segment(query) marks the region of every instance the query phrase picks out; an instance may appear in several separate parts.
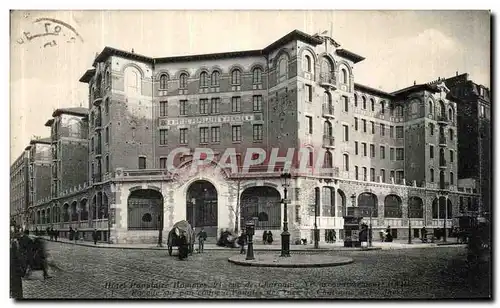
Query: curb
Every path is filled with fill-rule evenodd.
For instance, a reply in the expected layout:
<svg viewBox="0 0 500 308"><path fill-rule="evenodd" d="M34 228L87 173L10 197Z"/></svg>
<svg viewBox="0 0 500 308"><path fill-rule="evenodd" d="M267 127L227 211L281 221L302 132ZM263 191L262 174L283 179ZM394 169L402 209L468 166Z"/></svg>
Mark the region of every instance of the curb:
<svg viewBox="0 0 500 308"><path fill-rule="evenodd" d="M350 264L355 261L351 258L344 257L342 261L328 262L323 263L297 264L290 264L268 263L260 263L248 261L242 261L231 259L232 257L228 258L228 262L238 265L242 266L253 267L263 267L286 268L309 268L328 267L332 267L345 265Z"/></svg>

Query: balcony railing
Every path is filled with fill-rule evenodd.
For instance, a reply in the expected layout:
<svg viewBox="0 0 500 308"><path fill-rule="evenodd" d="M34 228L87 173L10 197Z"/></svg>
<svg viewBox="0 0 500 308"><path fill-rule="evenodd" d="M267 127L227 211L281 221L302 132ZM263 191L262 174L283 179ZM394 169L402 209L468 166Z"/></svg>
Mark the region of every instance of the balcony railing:
<svg viewBox="0 0 500 308"><path fill-rule="evenodd" d="M332 117L333 117L334 113L334 107L330 104L323 104L322 109L323 116Z"/></svg>
<svg viewBox="0 0 500 308"><path fill-rule="evenodd" d="M439 184L439 188L442 190L449 190L450 186L449 182L440 182Z"/></svg>
<svg viewBox="0 0 500 308"><path fill-rule="evenodd" d="M439 136L439 144L442 145L446 146L447 144L446 137L444 136Z"/></svg>
<svg viewBox="0 0 500 308"><path fill-rule="evenodd" d="M328 147L334 147L335 145L335 138L332 136L324 135L323 138L323 146Z"/></svg>
<svg viewBox="0 0 500 308"><path fill-rule="evenodd" d="M101 118L99 114L95 119L94 123L95 129L101 129L101 127L102 123Z"/></svg>
<svg viewBox="0 0 500 308"><path fill-rule="evenodd" d="M440 167L445 167L447 166L447 162L446 159L442 158L439 160L439 163Z"/></svg>
<svg viewBox="0 0 500 308"><path fill-rule="evenodd" d="M320 75L319 82L321 86L324 86L332 88L336 88L336 79L334 74L332 73L320 73Z"/></svg>
<svg viewBox="0 0 500 308"><path fill-rule="evenodd" d="M437 121L442 124L448 124L449 121L446 115L438 115L437 117Z"/></svg>

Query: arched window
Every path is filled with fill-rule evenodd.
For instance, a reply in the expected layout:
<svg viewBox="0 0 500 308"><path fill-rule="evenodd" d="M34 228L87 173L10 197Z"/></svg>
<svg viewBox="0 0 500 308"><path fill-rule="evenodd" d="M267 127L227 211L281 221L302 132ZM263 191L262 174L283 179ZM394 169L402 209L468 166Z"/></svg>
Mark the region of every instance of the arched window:
<svg viewBox="0 0 500 308"><path fill-rule="evenodd" d="M312 72L312 66L311 57L309 55L305 55L304 67L303 69L307 72Z"/></svg>
<svg viewBox="0 0 500 308"><path fill-rule="evenodd" d="M324 167L327 168L332 168L333 164L333 157L331 152L330 151L326 151L325 153L324 162Z"/></svg>
<svg viewBox="0 0 500 308"><path fill-rule="evenodd" d="M433 105L432 101L429 101L429 105L428 103L429 107L429 114L433 114Z"/></svg>
<svg viewBox="0 0 500 308"><path fill-rule="evenodd" d="M448 114L449 121L453 121L453 111L450 107Z"/></svg>
<svg viewBox="0 0 500 308"><path fill-rule="evenodd" d="M440 106L440 111L441 117L446 117L445 105L443 101L441 101L439 102Z"/></svg>
<svg viewBox="0 0 500 308"><path fill-rule="evenodd" d="M207 87L208 85L208 73L206 72L201 72L200 77L200 87Z"/></svg>
<svg viewBox="0 0 500 308"><path fill-rule="evenodd" d="M258 84L262 83L262 69L257 67L253 69L253 84Z"/></svg>
<svg viewBox="0 0 500 308"><path fill-rule="evenodd" d="M401 106L396 106L395 111L395 116L398 117L402 117L403 115L403 107Z"/></svg>
<svg viewBox="0 0 500 308"><path fill-rule="evenodd" d="M125 75L126 89L127 93L139 93L140 91L140 82L139 77L140 79L140 74L139 72L136 68L132 67L127 67L125 71Z"/></svg>
<svg viewBox="0 0 500 308"><path fill-rule="evenodd" d="M346 84L348 83L348 76L347 72L345 68L342 68L341 71L341 83Z"/></svg>
<svg viewBox="0 0 500 308"><path fill-rule="evenodd" d="M165 90L168 88L168 76L166 74L162 74L160 77L160 89Z"/></svg>
<svg viewBox="0 0 500 308"><path fill-rule="evenodd" d="M450 185L454 185L454 173L452 172L450 172Z"/></svg>
<svg viewBox="0 0 500 308"><path fill-rule="evenodd" d="M345 171L349 171L349 155L347 154L343 154L343 161L344 169Z"/></svg>
<svg viewBox="0 0 500 308"><path fill-rule="evenodd" d="M241 73L239 69L233 69L231 73L231 84L236 85L240 85L241 83Z"/></svg>
<svg viewBox="0 0 500 308"><path fill-rule="evenodd" d="M333 135L333 132L332 125L329 121L325 121L324 124L324 130L323 135L325 136L329 136L329 137Z"/></svg>
<svg viewBox="0 0 500 308"><path fill-rule="evenodd" d="M182 89L186 89L187 87L187 77L188 77L186 73L182 73L179 78L179 88Z"/></svg>
<svg viewBox="0 0 500 308"><path fill-rule="evenodd" d="M358 98L357 94L354 94L354 106L357 107L358 105Z"/></svg>
<svg viewBox="0 0 500 308"><path fill-rule="evenodd" d="M433 183L434 181L434 169L431 168L430 171L430 182Z"/></svg>
<svg viewBox="0 0 500 308"><path fill-rule="evenodd" d="M106 86L111 86L111 82L110 73L111 72L107 71L105 77L106 79L105 84L106 82Z"/></svg>
<svg viewBox="0 0 500 308"><path fill-rule="evenodd" d="M362 108L365 109L366 109L366 98L364 97L362 97Z"/></svg>
<svg viewBox="0 0 500 308"><path fill-rule="evenodd" d="M323 98L323 102L326 106L330 106L332 102L331 94L328 92L324 92Z"/></svg>
<svg viewBox="0 0 500 308"><path fill-rule="evenodd" d="M385 112L385 101L381 101L380 105L381 103L381 114L384 114Z"/></svg>
<svg viewBox="0 0 500 308"><path fill-rule="evenodd" d="M211 76L211 85L214 86L219 86L220 72L216 71L214 71Z"/></svg>
<svg viewBox="0 0 500 308"><path fill-rule="evenodd" d="M371 105L371 110L374 111L375 111L375 102L373 98L370 99Z"/></svg>
<svg viewBox="0 0 500 308"><path fill-rule="evenodd" d="M288 60L286 56L282 56L279 61L278 63L278 67L279 75L278 81L281 82L287 79L288 79Z"/></svg>

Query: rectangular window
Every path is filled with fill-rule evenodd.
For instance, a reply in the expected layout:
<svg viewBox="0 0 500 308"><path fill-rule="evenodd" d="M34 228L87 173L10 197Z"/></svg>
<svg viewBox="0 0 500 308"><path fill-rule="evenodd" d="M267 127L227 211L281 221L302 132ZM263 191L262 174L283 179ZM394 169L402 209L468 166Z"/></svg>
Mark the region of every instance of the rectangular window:
<svg viewBox="0 0 500 308"><path fill-rule="evenodd" d="M395 155L394 152L394 148L390 148L390 159L391 161L394 160L395 156L394 158Z"/></svg>
<svg viewBox="0 0 500 308"><path fill-rule="evenodd" d="M306 93L306 97L307 95L306 99L308 102L312 102L313 98L312 87L311 85L305 85Z"/></svg>
<svg viewBox="0 0 500 308"><path fill-rule="evenodd" d="M483 117L485 116L485 109L484 105L480 105L480 116Z"/></svg>
<svg viewBox="0 0 500 308"><path fill-rule="evenodd" d="M381 136L385 136L385 124L380 124L380 134Z"/></svg>
<svg viewBox="0 0 500 308"><path fill-rule="evenodd" d="M347 154L343 154L344 169L345 171L349 171L349 156Z"/></svg>
<svg viewBox="0 0 500 308"><path fill-rule="evenodd" d="M200 99L199 102L199 113L202 114L208 114L209 109L207 108L209 107L208 103L208 99Z"/></svg>
<svg viewBox="0 0 500 308"><path fill-rule="evenodd" d="M355 180L359 180L359 167L357 166L355 166Z"/></svg>
<svg viewBox="0 0 500 308"><path fill-rule="evenodd" d="M367 144L366 143L362 143L363 149L363 156L367 156Z"/></svg>
<svg viewBox="0 0 500 308"><path fill-rule="evenodd" d="M370 144L370 157L374 158L375 156L375 146L374 144Z"/></svg>
<svg viewBox="0 0 500 308"><path fill-rule="evenodd" d="M166 101L161 101L160 104L160 117L164 117L168 116L168 102Z"/></svg>
<svg viewBox="0 0 500 308"><path fill-rule="evenodd" d="M395 171L393 170L391 171L390 172L390 176L391 180L395 180Z"/></svg>
<svg viewBox="0 0 500 308"><path fill-rule="evenodd" d="M385 159L385 146L380 146L380 157L381 159Z"/></svg>
<svg viewBox="0 0 500 308"><path fill-rule="evenodd" d="M138 161L138 165L139 169L146 169L146 157L139 157Z"/></svg>
<svg viewBox="0 0 500 308"><path fill-rule="evenodd" d="M344 141L347 142L349 140L349 136L348 127L347 125L343 125L343 132L344 136L342 137L344 137Z"/></svg>
<svg viewBox="0 0 500 308"><path fill-rule="evenodd" d="M403 138L403 126L397 126L396 129L396 138Z"/></svg>
<svg viewBox="0 0 500 308"><path fill-rule="evenodd" d="M370 168L370 180L371 182L375 182L375 170L374 168Z"/></svg>
<svg viewBox="0 0 500 308"><path fill-rule="evenodd" d="M433 123L429 123L429 125L430 135L433 136L434 134L434 125Z"/></svg>
<svg viewBox="0 0 500 308"><path fill-rule="evenodd" d="M358 131L358 118L356 117L354 118L355 122L354 125L355 123L355 130Z"/></svg>
<svg viewBox="0 0 500 308"><path fill-rule="evenodd" d="M255 95L257 96L253 96L253 110L254 112L258 112L262 111L262 96L260 95Z"/></svg>
<svg viewBox="0 0 500 308"><path fill-rule="evenodd" d="M106 127L105 132L105 143L109 143L110 137L110 127L108 127L110 126Z"/></svg>
<svg viewBox="0 0 500 308"><path fill-rule="evenodd" d="M232 112L241 112L241 97L232 97Z"/></svg>
<svg viewBox="0 0 500 308"><path fill-rule="evenodd" d="M180 100L179 105L179 114L182 115L187 115L187 102L189 101L185 100Z"/></svg>
<svg viewBox="0 0 500 308"><path fill-rule="evenodd" d="M390 138L394 138L394 126L390 126Z"/></svg>
<svg viewBox="0 0 500 308"><path fill-rule="evenodd" d="M432 168L430 171L430 182L434 182L434 171Z"/></svg>
<svg viewBox="0 0 500 308"><path fill-rule="evenodd" d="M208 143L209 138L208 133L208 127L201 127L199 130L199 139L202 144Z"/></svg>
<svg viewBox="0 0 500 308"><path fill-rule="evenodd" d="M361 168L363 169L363 181L367 181L367 168L365 167Z"/></svg>
<svg viewBox="0 0 500 308"><path fill-rule="evenodd" d="M450 162L454 162L454 154L453 150L450 150L449 153L450 158Z"/></svg>
<svg viewBox="0 0 500 308"><path fill-rule="evenodd" d="M348 112L348 97L346 96L342 96L343 103L344 107L344 111L347 112Z"/></svg>
<svg viewBox="0 0 500 308"><path fill-rule="evenodd" d="M313 126L312 117L310 116L306 116L306 126L307 132L308 134L312 134L313 132Z"/></svg>
<svg viewBox="0 0 500 308"><path fill-rule="evenodd" d="M396 174L396 182L397 184L401 184L403 183L404 175L404 171L397 171Z"/></svg>
<svg viewBox="0 0 500 308"><path fill-rule="evenodd" d="M181 128L179 131L179 143L182 144L187 144L187 133L188 129L186 128Z"/></svg>
<svg viewBox="0 0 500 308"><path fill-rule="evenodd" d="M236 125L232 126L232 141L235 142L240 142L241 140L241 126L239 125Z"/></svg>
<svg viewBox="0 0 500 308"><path fill-rule="evenodd" d="M253 138L254 142L257 141L262 141L263 137L263 125L261 124L256 124L254 125L253 126Z"/></svg>
<svg viewBox="0 0 500 308"><path fill-rule="evenodd" d="M311 167L313 166L313 153L311 150L308 155L308 165L306 166Z"/></svg>
<svg viewBox="0 0 500 308"><path fill-rule="evenodd" d="M168 130L164 129L160 129L160 145L166 145L168 141Z"/></svg>
<svg viewBox="0 0 500 308"><path fill-rule="evenodd" d="M402 148L397 148L396 151L396 160L400 161L403 160L404 160L404 149Z"/></svg>
<svg viewBox="0 0 500 308"><path fill-rule="evenodd" d="M432 145L430 145L429 150L429 155L430 159L433 159L434 157L434 146Z"/></svg>
<svg viewBox="0 0 500 308"><path fill-rule="evenodd" d="M214 143L219 143L220 141L220 127L211 127L211 142Z"/></svg>
<svg viewBox="0 0 500 308"><path fill-rule="evenodd" d="M161 158L160 159L160 169L166 169L167 165L167 158L163 157Z"/></svg>
<svg viewBox="0 0 500 308"><path fill-rule="evenodd" d="M210 110L211 114L216 114L220 113L220 103L221 99L219 98L211 98L211 108Z"/></svg>
<svg viewBox="0 0 500 308"><path fill-rule="evenodd" d="M362 121L363 125L363 132L367 133L365 132L367 132L366 120L363 119Z"/></svg>
<svg viewBox="0 0 500 308"><path fill-rule="evenodd" d="M380 170L381 182L385 183L386 181L385 170L383 169Z"/></svg>
<svg viewBox="0 0 500 308"><path fill-rule="evenodd" d="M109 172L110 170L109 156L106 156L105 159L106 168L106 172Z"/></svg>
<svg viewBox="0 0 500 308"><path fill-rule="evenodd" d="M358 141L355 141L355 155L358 155Z"/></svg>
<svg viewBox="0 0 500 308"><path fill-rule="evenodd" d="M375 124L372 120L371 122L371 126L372 134L375 134Z"/></svg>

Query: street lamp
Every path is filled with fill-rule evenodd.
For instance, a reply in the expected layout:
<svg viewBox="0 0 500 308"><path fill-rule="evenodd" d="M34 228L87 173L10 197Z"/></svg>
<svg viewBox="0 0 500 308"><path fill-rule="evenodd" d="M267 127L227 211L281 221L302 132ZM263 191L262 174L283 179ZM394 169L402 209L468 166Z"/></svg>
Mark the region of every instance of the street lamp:
<svg viewBox="0 0 500 308"><path fill-rule="evenodd" d="M372 247L372 236L373 238L372 231L372 210L374 209L370 208L369 213L370 213L369 220L369 226L368 243L369 247Z"/></svg>
<svg viewBox="0 0 500 308"><path fill-rule="evenodd" d="M409 203L408 206L408 244L412 244L412 232L411 223L411 219L410 219L411 217L410 212L411 214Z"/></svg>
<svg viewBox="0 0 500 308"><path fill-rule="evenodd" d="M444 217L444 221L443 225L444 229L443 238L443 242L447 242L447 237L446 222L448 218L447 211L447 204L448 202L447 195L445 195L444 210L445 214Z"/></svg>
<svg viewBox="0 0 500 308"><path fill-rule="evenodd" d="M290 185L291 175L290 173L284 173L280 175L281 182L284 189L284 197L282 201L284 205L283 231L281 235L281 240L282 244L281 251L281 257L290 257L290 234L288 231L287 208L287 187Z"/></svg>
<svg viewBox="0 0 500 308"><path fill-rule="evenodd" d="M192 198L191 200L192 208L192 227L194 231L195 228L195 210L196 198Z"/></svg>
<svg viewBox="0 0 500 308"><path fill-rule="evenodd" d="M314 207L314 216L315 214L314 223L314 248L317 249L319 248L318 230L317 225L317 216L318 202L315 202Z"/></svg>

